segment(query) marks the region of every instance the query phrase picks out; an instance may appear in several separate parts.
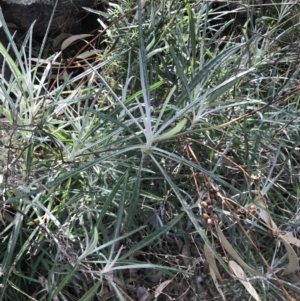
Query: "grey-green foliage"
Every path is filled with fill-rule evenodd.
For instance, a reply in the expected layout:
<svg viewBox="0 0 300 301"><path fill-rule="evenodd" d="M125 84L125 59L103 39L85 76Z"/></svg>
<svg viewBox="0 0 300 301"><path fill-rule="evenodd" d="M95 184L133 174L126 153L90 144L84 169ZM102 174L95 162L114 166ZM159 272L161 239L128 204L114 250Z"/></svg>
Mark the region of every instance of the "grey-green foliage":
<svg viewBox="0 0 300 301"><path fill-rule="evenodd" d="M16 48L16 62L10 59L4 47L0 48L12 70L11 82L1 81L1 113L7 120L0 128L6 138L1 140L4 146L4 165L10 165L14 173L0 183L3 199L1 208L12 216L12 222L2 213L0 228L1 237L6 237L1 246L2 300L20 299L19 294L42 300L75 298L81 300L104 297L106 286L113 288L118 299L126 299L126 294L134 298L136 292L125 280L133 276L137 279L136 287L147 285L154 293L161 282L172 279L175 284L187 280L187 286L176 286L180 294L186 293L189 301L202 291L209 292L214 283L208 278L201 282L197 281L203 258L202 250L205 243L214 255L224 279L221 289L240 298L245 295L245 290L239 282L231 279L220 241L212 223L205 222L203 201L207 200L210 191L207 181L214 184L219 194L211 218L219 225L228 241L247 265L263 274L258 280L249 275L251 282L259 294L269 301L283 294L250 241L255 243L266 260L277 274L286 266L286 259L276 245L269 229L254 216L248 215L241 224L236 218L242 219L239 209L261 206L255 197L260 193L267 202L269 213L280 229L291 231L300 225L296 214L299 203L298 155L299 139L299 98L295 84L299 74L297 49L291 45L277 49L279 36L292 31L292 27L279 31L271 26L263 36L258 27L252 36L245 34L243 41L227 35L223 49L212 46L220 43L217 36L207 39L209 10L195 13L193 5L186 3L183 11L181 2L155 2L147 4L137 23L128 26L128 19L113 26L107 36L107 43L114 43L115 35L119 37L112 52L105 52L96 63L85 62L90 67L75 76L69 74L50 89L48 84L51 62L60 60L59 53L43 61L44 69L42 75L22 62L26 52L19 54ZM151 286L147 278L154 270L161 278ZM286 281L285 285L296 292L296 286ZM200 28L194 25L200 23L198 19L207 22ZM30 31L25 42L30 50ZM150 39L146 34L150 28L154 29ZM223 289L227 285L234 287L234 291Z"/></svg>

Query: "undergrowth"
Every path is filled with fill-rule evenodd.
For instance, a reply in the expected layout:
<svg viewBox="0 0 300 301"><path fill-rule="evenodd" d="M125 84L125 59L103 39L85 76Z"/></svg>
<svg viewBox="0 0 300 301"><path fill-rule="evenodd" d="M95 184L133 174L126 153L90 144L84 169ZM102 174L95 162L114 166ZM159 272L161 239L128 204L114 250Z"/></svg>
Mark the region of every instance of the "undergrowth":
<svg viewBox="0 0 300 301"><path fill-rule="evenodd" d="M175 1L151 1L133 10L135 3L111 3L107 12L101 14L101 38L105 40L105 49L98 49L89 42L83 42L88 46L66 62L60 57L63 50L88 37L84 35L72 37L61 46L61 51L46 58L42 48L37 57L30 57L34 28L30 29L21 48L17 48L2 16L1 21L16 59L0 43L0 51L5 59L0 85L1 185L0 230L1 236L1 300L291 300L299 300L299 193L299 32L299 6L295 1L264 4L242 3L232 6L218 4ZM10 78L4 75L5 68L10 68Z"/></svg>

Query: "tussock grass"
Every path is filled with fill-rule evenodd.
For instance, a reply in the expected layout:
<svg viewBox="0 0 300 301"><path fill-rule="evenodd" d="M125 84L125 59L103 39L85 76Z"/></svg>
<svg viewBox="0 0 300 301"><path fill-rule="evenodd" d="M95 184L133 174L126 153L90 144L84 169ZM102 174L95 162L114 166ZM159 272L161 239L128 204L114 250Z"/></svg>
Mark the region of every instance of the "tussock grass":
<svg viewBox="0 0 300 301"><path fill-rule="evenodd" d="M105 15L108 27L104 35L107 48L97 53L92 62L88 53L80 57L83 68L78 74L62 66L53 78L53 67L63 64L59 53L44 58L42 48L39 57L33 58L23 49L31 49L33 27L29 32L22 48L17 50L2 17L1 21L10 41L16 61L0 44L0 51L12 73L9 80L3 76L0 84L1 184L1 268L1 300L172 300L211 300L217 298L229 300L293 300L299 293L299 283L297 279L299 255L299 97L299 5L295 3L273 5L258 8L248 3L236 7L234 13L243 17L232 32L232 22L223 17L230 13L226 9L212 10L208 4L173 1L153 1L142 8L139 2L136 21L127 11L134 7L134 3L112 4Z"/></svg>

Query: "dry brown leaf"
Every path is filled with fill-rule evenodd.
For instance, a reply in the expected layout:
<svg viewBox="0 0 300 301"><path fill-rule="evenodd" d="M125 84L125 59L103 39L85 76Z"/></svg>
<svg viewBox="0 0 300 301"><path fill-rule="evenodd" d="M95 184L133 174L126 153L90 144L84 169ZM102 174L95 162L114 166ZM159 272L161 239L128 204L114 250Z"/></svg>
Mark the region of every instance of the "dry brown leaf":
<svg viewBox="0 0 300 301"><path fill-rule="evenodd" d="M254 288L249 281L245 273L241 267L234 261L229 261L228 265L231 270L233 273L237 278L244 286L246 289L256 301L262 301Z"/></svg>
<svg viewBox="0 0 300 301"><path fill-rule="evenodd" d="M204 247L204 253L207 260L209 264L209 267L213 270L216 277L221 281L223 281L223 280L218 270L215 259L214 255L210 248L209 248L207 244L205 244Z"/></svg>
<svg viewBox="0 0 300 301"><path fill-rule="evenodd" d="M287 251L289 262L287 266L283 272L282 271L282 275L286 275L292 273L298 269L299 267L299 262L297 256L297 255L293 249L290 245L281 234L278 238L284 245Z"/></svg>
<svg viewBox="0 0 300 301"><path fill-rule="evenodd" d="M214 284L219 293L224 301L226 301L225 296L219 285L215 272L212 267L212 266L209 265L209 268L211 276L214 282Z"/></svg>
<svg viewBox="0 0 300 301"><path fill-rule="evenodd" d="M80 34L78 35L74 35L70 37L65 40L64 41L61 46L61 51L65 50L65 49L73 43L79 40L81 40L87 37L93 36L89 34Z"/></svg>
<svg viewBox="0 0 300 301"><path fill-rule="evenodd" d="M29 59L33 62L39 63L41 66L42 64L46 65L51 63L52 67L53 65L57 66L60 66L61 64L60 62L52 61L49 60L51 59L41 59L35 58L31 58Z"/></svg>
<svg viewBox="0 0 300 301"><path fill-rule="evenodd" d="M138 301L147 301L149 299L151 295L148 290L144 287L138 287L136 292Z"/></svg>
<svg viewBox="0 0 300 301"><path fill-rule="evenodd" d="M278 227L277 226L271 217L266 207L262 198L260 197L259 196L256 200L256 201L260 206L259 210L257 211L259 215L260 219L262 219L266 224L272 231L275 236L278 231Z"/></svg>
<svg viewBox="0 0 300 301"><path fill-rule="evenodd" d="M155 270L157 271L152 270L154 271L152 272L147 275L147 279L151 281L154 284L158 284L161 280L163 275L164 274L160 271Z"/></svg>
<svg viewBox="0 0 300 301"><path fill-rule="evenodd" d="M186 244L184 244L181 251L182 259L186 268L190 267L191 263L189 258L189 254L188 249Z"/></svg>
<svg viewBox="0 0 300 301"><path fill-rule="evenodd" d="M226 250L243 268L247 270L253 274L258 276L262 276L261 274L253 269L247 264L244 262L233 248L224 235L222 231L219 226L220 225L216 225L216 230L218 234L219 238L220 241L222 245Z"/></svg>
<svg viewBox="0 0 300 301"><path fill-rule="evenodd" d="M57 48L62 41L72 36L71 34L65 33L61 33L61 34L57 36L54 40L52 45L53 45L54 48Z"/></svg>
<svg viewBox="0 0 300 301"><path fill-rule="evenodd" d="M285 234L281 236L286 240L284 241L286 241L290 244L292 244L298 247L299 249L300 247L300 240L295 237L294 236L292 232L288 232Z"/></svg>
<svg viewBox="0 0 300 301"><path fill-rule="evenodd" d="M156 288L155 293L155 298L157 298L162 292L167 285L171 282L173 281L171 280L167 280L163 282Z"/></svg>
<svg viewBox="0 0 300 301"><path fill-rule="evenodd" d="M93 50L88 50L80 54L75 58L80 59L86 59L92 56L99 55L100 55L104 52L102 50L92 49Z"/></svg>

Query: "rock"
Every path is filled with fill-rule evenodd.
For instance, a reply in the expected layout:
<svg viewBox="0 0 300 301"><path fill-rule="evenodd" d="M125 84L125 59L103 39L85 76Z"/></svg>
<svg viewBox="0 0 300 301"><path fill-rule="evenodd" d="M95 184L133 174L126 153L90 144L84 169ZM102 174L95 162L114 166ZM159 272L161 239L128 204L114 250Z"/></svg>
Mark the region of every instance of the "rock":
<svg viewBox="0 0 300 301"><path fill-rule="evenodd" d="M37 43L44 37L54 8L57 0L0 0L0 8L7 24L12 34L14 34L14 39L19 49L26 32L35 21L33 32L34 38ZM86 30L84 25L82 29L83 19L89 19L84 21L90 24L95 17L93 14L88 14L82 7L96 8L95 5L96 0L58 0L53 19L50 28L49 35L54 38L58 36L60 33L79 34ZM6 49L8 45L8 39L2 27L0 29L0 41ZM11 73L7 63L2 76L8 80ZM3 70L4 57L0 52L0 77ZM9 53L14 60L16 56L14 53L10 47Z"/></svg>
<svg viewBox="0 0 300 301"><path fill-rule="evenodd" d="M6 22L12 23L22 30L27 31L33 22L36 21L34 28L34 35L39 36L44 36L54 8L55 6L56 0L0 0L0 5ZM51 25L50 34L54 34L62 32L65 32L73 34L80 33L81 29L81 19L87 14L81 7L93 7L95 3L95 0L58 0L53 20Z"/></svg>

